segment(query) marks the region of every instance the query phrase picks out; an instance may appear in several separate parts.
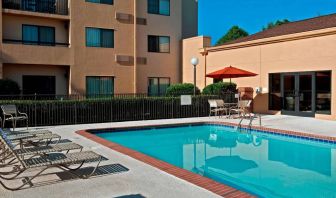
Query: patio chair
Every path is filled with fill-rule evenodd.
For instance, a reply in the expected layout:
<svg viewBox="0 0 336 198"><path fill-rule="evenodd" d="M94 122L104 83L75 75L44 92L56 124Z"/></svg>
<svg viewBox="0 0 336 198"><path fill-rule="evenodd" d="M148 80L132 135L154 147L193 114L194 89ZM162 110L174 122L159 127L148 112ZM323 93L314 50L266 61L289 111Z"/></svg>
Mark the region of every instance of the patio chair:
<svg viewBox="0 0 336 198"><path fill-rule="evenodd" d="M91 151L87 151L72 153L46 153L42 155L35 157L24 159L20 158L18 154L14 150L12 142L4 136L0 140L5 146L6 152L14 157L20 164L12 166L10 165L5 167L5 170L0 170L0 184L8 190L18 190L28 184L31 184L32 180L34 179L50 168L58 168L63 170L67 170L78 177L86 179L92 176L96 171L99 165L103 158L102 156L95 153ZM97 162L97 164L92 171L88 174L83 176L76 173L75 171L82 167L86 163L91 163L93 162ZM20 181L23 182L15 187L10 187L5 184L4 180L18 180L21 178L17 178L25 173L24 179ZM25 175L33 172L30 171L37 168L41 168L38 172L32 175ZM78 167L71 168L72 165L76 165ZM7 169L12 168L11 171Z"/></svg>
<svg viewBox="0 0 336 198"><path fill-rule="evenodd" d="M217 105L219 110L224 113L225 112L226 117L228 115L229 107L225 104L224 100L216 100Z"/></svg>
<svg viewBox="0 0 336 198"><path fill-rule="evenodd" d="M226 112L227 115L228 108L225 107L225 102L222 100L208 100L209 106L210 106L209 117L214 113L216 117L217 115L221 116L224 113L222 112Z"/></svg>
<svg viewBox="0 0 336 198"><path fill-rule="evenodd" d="M11 121L12 123L13 131L15 131L17 121L26 121L26 126L28 131L28 116L26 113L22 113L17 109L16 105L1 105L1 108L3 112L3 116L2 127L3 129L5 126L6 121Z"/></svg>
<svg viewBox="0 0 336 198"><path fill-rule="evenodd" d="M245 118L246 114L249 114L250 117L250 111L249 109L251 105L252 101L250 100L240 100L237 105L231 108L230 107L229 113L229 117L233 116L232 115L232 113L234 113L238 114L238 117L244 116Z"/></svg>

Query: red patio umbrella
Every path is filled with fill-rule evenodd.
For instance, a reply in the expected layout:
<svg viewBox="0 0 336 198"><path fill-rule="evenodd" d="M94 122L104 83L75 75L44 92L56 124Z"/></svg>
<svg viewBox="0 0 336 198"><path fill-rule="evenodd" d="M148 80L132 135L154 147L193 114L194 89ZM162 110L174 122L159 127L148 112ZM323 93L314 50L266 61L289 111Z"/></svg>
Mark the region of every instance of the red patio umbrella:
<svg viewBox="0 0 336 198"><path fill-rule="evenodd" d="M225 68L211 73L206 75L206 77L208 77L216 79L226 79L230 78L230 84L232 78L249 77L257 76L258 74L253 73L245 70L239 69L235 67L229 66L230 67L225 67Z"/></svg>

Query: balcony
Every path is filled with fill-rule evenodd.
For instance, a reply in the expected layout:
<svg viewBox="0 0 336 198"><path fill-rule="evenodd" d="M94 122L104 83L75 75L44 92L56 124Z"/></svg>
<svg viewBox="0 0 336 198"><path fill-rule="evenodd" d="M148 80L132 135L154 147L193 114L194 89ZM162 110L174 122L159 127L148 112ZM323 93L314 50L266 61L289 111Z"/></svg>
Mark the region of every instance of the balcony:
<svg viewBox="0 0 336 198"><path fill-rule="evenodd" d="M72 49L64 45L58 44L54 44L40 43L40 45L34 44L36 45L31 45L25 44L23 45L10 43L5 41L2 45L2 63L19 64L28 64L51 65L73 65L74 62L73 57L73 53Z"/></svg>
<svg viewBox="0 0 336 198"><path fill-rule="evenodd" d="M65 47L69 47L70 44L68 43L49 42L33 41L16 40L14 39L3 39L3 43L14 44L32 45L47 46L54 46Z"/></svg>
<svg viewBox="0 0 336 198"><path fill-rule="evenodd" d="M6 9L10 9L26 11L33 12L62 15L68 15L69 11L68 10L68 0L3 0L2 3L2 8Z"/></svg>

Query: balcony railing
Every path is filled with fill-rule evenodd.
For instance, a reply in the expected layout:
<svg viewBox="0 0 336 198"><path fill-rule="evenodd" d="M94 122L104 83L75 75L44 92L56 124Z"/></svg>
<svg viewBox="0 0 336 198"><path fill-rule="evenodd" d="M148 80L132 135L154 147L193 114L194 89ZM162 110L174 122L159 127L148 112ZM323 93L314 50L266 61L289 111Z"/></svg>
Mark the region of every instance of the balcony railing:
<svg viewBox="0 0 336 198"><path fill-rule="evenodd" d="M71 44L67 43L50 42L33 41L16 40L14 39L3 39L3 43L16 44L32 45L47 46L54 46L67 47Z"/></svg>
<svg viewBox="0 0 336 198"><path fill-rule="evenodd" d="M68 0L2 0L3 4L2 7L6 9L11 9L27 11L44 13L55 14L64 15L68 15Z"/></svg>

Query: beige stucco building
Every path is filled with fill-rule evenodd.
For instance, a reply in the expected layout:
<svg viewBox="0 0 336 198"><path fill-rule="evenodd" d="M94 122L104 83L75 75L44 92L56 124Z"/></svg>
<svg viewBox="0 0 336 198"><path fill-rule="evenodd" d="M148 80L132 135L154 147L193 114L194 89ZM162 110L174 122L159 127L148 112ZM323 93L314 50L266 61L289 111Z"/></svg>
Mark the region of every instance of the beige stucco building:
<svg viewBox="0 0 336 198"><path fill-rule="evenodd" d="M18 82L24 94L66 94L70 93L93 94L128 93L138 93L161 94L169 84L179 82L183 79L181 74L182 56L182 39L197 35L198 4L196 0L45 0L41 1L23 0L0 0L0 38L0 78L7 78Z"/></svg>
<svg viewBox="0 0 336 198"><path fill-rule="evenodd" d="M314 116L318 118L336 120L336 14L300 21L291 23L249 36L224 45L211 47L211 38L203 36L185 39L183 42L183 82L193 82L193 67L190 63L191 57L199 57L200 63L197 67L197 86L203 88L213 82L213 79L206 78L205 75L228 66L232 66L247 70L259 74L255 77L235 79L232 80L240 87L251 87L255 90L262 88L261 94L254 93L254 111L259 113L276 114L280 113L284 114L308 116Z"/></svg>

